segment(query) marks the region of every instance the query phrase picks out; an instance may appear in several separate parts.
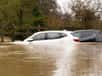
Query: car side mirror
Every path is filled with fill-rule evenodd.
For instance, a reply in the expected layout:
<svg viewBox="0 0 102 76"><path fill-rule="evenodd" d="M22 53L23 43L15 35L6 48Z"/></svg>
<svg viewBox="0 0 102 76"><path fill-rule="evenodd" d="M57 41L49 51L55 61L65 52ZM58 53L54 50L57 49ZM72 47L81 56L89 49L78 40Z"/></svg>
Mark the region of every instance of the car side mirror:
<svg viewBox="0 0 102 76"><path fill-rule="evenodd" d="M30 42L35 41L32 39L30 40L27 41Z"/></svg>

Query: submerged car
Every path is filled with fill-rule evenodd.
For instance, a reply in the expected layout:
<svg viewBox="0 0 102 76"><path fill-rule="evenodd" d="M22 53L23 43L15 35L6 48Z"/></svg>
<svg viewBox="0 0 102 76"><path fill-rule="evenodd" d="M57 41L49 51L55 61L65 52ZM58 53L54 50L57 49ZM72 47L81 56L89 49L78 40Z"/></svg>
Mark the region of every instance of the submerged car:
<svg viewBox="0 0 102 76"><path fill-rule="evenodd" d="M78 31L74 31L73 30L72 35L79 38L80 42L101 42L102 40L102 32L98 30L76 30Z"/></svg>
<svg viewBox="0 0 102 76"><path fill-rule="evenodd" d="M101 32L97 30L84 30L70 31L64 30L66 31L43 31L35 33L27 38L22 42L15 42L21 44L21 43L25 44L27 44L31 43L29 44L43 45L57 45L55 44L60 45L68 44L74 42L101 42L102 40L102 32Z"/></svg>
<svg viewBox="0 0 102 76"><path fill-rule="evenodd" d="M51 45L57 44L61 44L59 45L64 44L66 44L72 42L80 42L79 38L72 35L72 31L42 31L40 32L34 33L34 34L24 40L24 42L28 42L34 44L38 44L42 45L47 44L45 45L53 44Z"/></svg>

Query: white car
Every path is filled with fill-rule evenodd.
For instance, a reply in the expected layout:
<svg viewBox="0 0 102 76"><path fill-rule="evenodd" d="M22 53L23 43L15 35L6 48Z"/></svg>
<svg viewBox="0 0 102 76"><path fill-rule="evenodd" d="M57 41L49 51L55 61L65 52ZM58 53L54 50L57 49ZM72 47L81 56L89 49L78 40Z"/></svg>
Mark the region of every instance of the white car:
<svg viewBox="0 0 102 76"><path fill-rule="evenodd" d="M72 35L72 31L42 31L40 32L34 33L34 34L24 40L23 43L28 44L41 45L62 45L74 42L80 42L79 38Z"/></svg>

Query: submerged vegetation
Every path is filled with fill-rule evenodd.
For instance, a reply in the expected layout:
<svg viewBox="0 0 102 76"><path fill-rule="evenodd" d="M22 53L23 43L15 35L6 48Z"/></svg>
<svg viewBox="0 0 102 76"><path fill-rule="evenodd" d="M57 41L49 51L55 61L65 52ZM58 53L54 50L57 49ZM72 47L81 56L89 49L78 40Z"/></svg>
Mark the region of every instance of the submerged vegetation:
<svg viewBox="0 0 102 76"><path fill-rule="evenodd" d="M1 41L4 41L4 36L9 36L12 40L16 40L17 39L22 40L28 36L36 31L52 29L66 29L70 30L81 29L98 29L102 30L102 18L101 14L102 12L100 11L102 6L98 0L95 0L96 2L95 8L90 6L92 2L92 0L85 0L82 4L82 1L80 0L74 0L72 5L71 7L72 13L73 14L70 14L66 13L62 15L62 14L57 12L56 9L57 5L56 5L55 1L51 0L0 0L0 33Z"/></svg>

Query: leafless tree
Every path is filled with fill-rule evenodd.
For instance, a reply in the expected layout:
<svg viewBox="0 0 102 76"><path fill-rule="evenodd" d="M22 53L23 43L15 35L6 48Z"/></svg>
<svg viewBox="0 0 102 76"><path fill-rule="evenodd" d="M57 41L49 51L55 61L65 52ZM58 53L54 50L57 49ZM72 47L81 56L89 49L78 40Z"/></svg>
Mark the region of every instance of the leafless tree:
<svg viewBox="0 0 102 76"><path fill-rule="evenodd" d="M72 10L75 16L74 17L80 21L82 25L86 28L92 28L95 21L100 20L101 16L100 18L101 14L100 16L101 12L100 12L102 9L102 1L100 0L71 0L72 2Z"/></svg>

